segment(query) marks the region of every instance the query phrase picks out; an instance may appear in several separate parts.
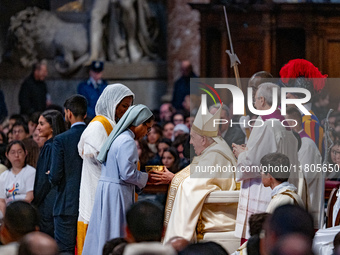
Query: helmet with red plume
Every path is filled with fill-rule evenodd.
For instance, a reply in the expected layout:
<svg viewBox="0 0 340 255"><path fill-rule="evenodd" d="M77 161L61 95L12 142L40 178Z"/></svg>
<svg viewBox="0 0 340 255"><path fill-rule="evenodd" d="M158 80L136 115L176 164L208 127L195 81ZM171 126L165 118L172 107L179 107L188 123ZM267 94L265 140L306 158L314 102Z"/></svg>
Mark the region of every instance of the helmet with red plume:
<svg viewBox="0 0 340 255"><path fill-rule="evenodd" d="M287 64L282 67L280 71L280 76L282 81L285 86L290 87L304 88L310 91L312 98L316 94L320 92L325 85L325 80L326 82L327 75L323 75L312 63L304 59L293 59L295 60L290 60Z"/></svg>

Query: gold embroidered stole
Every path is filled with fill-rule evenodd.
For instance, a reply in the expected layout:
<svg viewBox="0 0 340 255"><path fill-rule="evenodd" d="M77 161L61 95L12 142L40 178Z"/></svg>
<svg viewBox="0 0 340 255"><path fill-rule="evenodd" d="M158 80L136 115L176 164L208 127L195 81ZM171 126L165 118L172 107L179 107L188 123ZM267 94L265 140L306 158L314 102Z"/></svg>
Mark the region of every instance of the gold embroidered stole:
<svg viewBox="0 0 340 255"><path fill-rule="evenodd" d="M288 190L285 191L281 193L278 193L278 194L272 197L272 199L274 198L279 194L285 195L288 196L293 199L294 205L300 206L299 205L299 204L293 195L293 194L297 195L298 194L294 191Z"/></svg>
<svg viewBox="0 0 340 255"><path fill-rule="evenodd" d="M164 226L165 228L168 224L172 210L174 203L175 198L177 193L177 190L179 186L184 180L190 176L190 165L188 166L176 174L172 180L171 184L168 191L167 202L166 201L164 220Z"/></svg>

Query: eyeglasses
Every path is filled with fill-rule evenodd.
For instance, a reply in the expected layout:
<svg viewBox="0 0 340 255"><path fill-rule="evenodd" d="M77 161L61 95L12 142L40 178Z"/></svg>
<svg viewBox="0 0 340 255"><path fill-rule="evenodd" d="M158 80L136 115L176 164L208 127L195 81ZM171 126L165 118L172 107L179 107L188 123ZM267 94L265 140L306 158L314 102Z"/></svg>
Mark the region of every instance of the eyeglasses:
<svg viewBox="0 0 340 255"><path fill-rule="evenodd" d="M19 154L20 155L24 153L24 150L20 150L16 151L14 150L13 150L9 151L9 153L10 155L14 155Z"/></svg>
<svg viewBox="0 0 340 255"><path fill-rule="evenodd" d="M151 131L152 127L147 126L146 123L143 123L143 126L144 124L147 128L147 133L149 133Z"/></svg>

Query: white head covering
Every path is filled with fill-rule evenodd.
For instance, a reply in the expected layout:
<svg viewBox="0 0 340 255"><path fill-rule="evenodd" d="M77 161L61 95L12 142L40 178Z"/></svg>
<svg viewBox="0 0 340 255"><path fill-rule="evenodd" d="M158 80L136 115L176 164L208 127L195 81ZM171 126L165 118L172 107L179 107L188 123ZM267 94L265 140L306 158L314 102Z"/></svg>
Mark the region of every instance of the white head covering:
<svg viewBox="0 0 340 255"><path fill-rule="evenodd" d="M102 147L98 156L97 159L100 163L106 162L108 152L114 140L131 125L133 126L137 126L143 123L150 118L153 114L150 109L146 106L141 104L137 104L139 105L134 105L130 107L129 108L125 113L117 124L113 129L106 141Z"/></svg>
<svg viewBox="0 0 340 255"><path fill-rule="evenodd" d="M184 132L186 134L190 133L190 131L188 127L184 124L177 124L174 128L171 140L174 141L175 137L175 132L180 130Z"/></svg>
<svg viewBox="0 0 340 255"><path fill-rule="evenodd" d="M135 96L133 92L127 87L124 85L119 83L115 83L115 84L108 85L104 90L100 96L97 102L95 107L95 111L96 115L101 115L105 117L114 122L115 122L115 113L117 105L126 97L128 96L132 96L134 101Z"/></svg>
<svg viewBox="0 0 340 255"><path fill-rule="evenodd" d="M211 137L215 137L218 135L218 131L219 125L217 124L216 123L214 127L214 120L216 119L220 119L221 112L223 103L213 116L208 110L203 116L202 111L202 104L201 104L194 121L192 126L192 130L199 134L199 135Z"/></svg>

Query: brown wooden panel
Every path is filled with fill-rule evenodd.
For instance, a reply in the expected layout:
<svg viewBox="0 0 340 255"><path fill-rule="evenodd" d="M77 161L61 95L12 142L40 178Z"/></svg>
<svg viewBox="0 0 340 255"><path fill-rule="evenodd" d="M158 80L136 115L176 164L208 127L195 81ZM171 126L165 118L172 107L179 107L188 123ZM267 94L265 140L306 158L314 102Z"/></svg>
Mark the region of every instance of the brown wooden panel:
<svg viewBox="0 0 340 255"><path fill-rule="evenodd" d="M238 40L235 45L235 50L241 62L241 64L239 68L240 77L244 78L248 78L250 77L256 72L263 70L264 57L263 42L261 41Z"/></svg>
<svg viewBox="0 0 340 255"><path fill-rule="evenodd" d="M325 67L327 71L328 77L333 78L340 78L340 57L339 59L340 53L340 38L336 40L325 40L325 48L326 53L324 57ZM339 83L333 80L328 83L328 84L327 88L329 92L330 98L330 107L334 109L337 109L339 101L339 95L340 91L339 87Z"/></svg>
<svg viewBox="0 0 340 255"><path fill-rule="evenodd" d="M327 73L331 78L340 76L340 61L339 57L340 51L340 4L318 4L314 3L282 4L267 3L263 5L254 5L234 7L230 6L227 11L235 51L242 63L239 67L240 77L248 77L260 70L270 71L274 76L278 76L282 66L291 59L298 58L304 58L310 61L319 68L322 73ZM224 51L231 48L226 31L222 7L209 4L193 4L192 6L201 12L201 35L203 58L201 64L202 70L207 70L215 76L220 74L220 77L234 77L233 72L230 68L230 61ZM212 29L219 31L214 37L207 36ZM331 87L331 93L337 94L336 88ZM221 40L220 44L217 40Z"/></svg>
<svg viewBox="0 0 340 255"><path fill-rule="evenodd" d="M340 77L340 38L337 40L327 40L326 43L325 48L327 52L325 56L329 56L324 59L326 62L326 67L329 77L335 78L336 77Z"/></svg>

